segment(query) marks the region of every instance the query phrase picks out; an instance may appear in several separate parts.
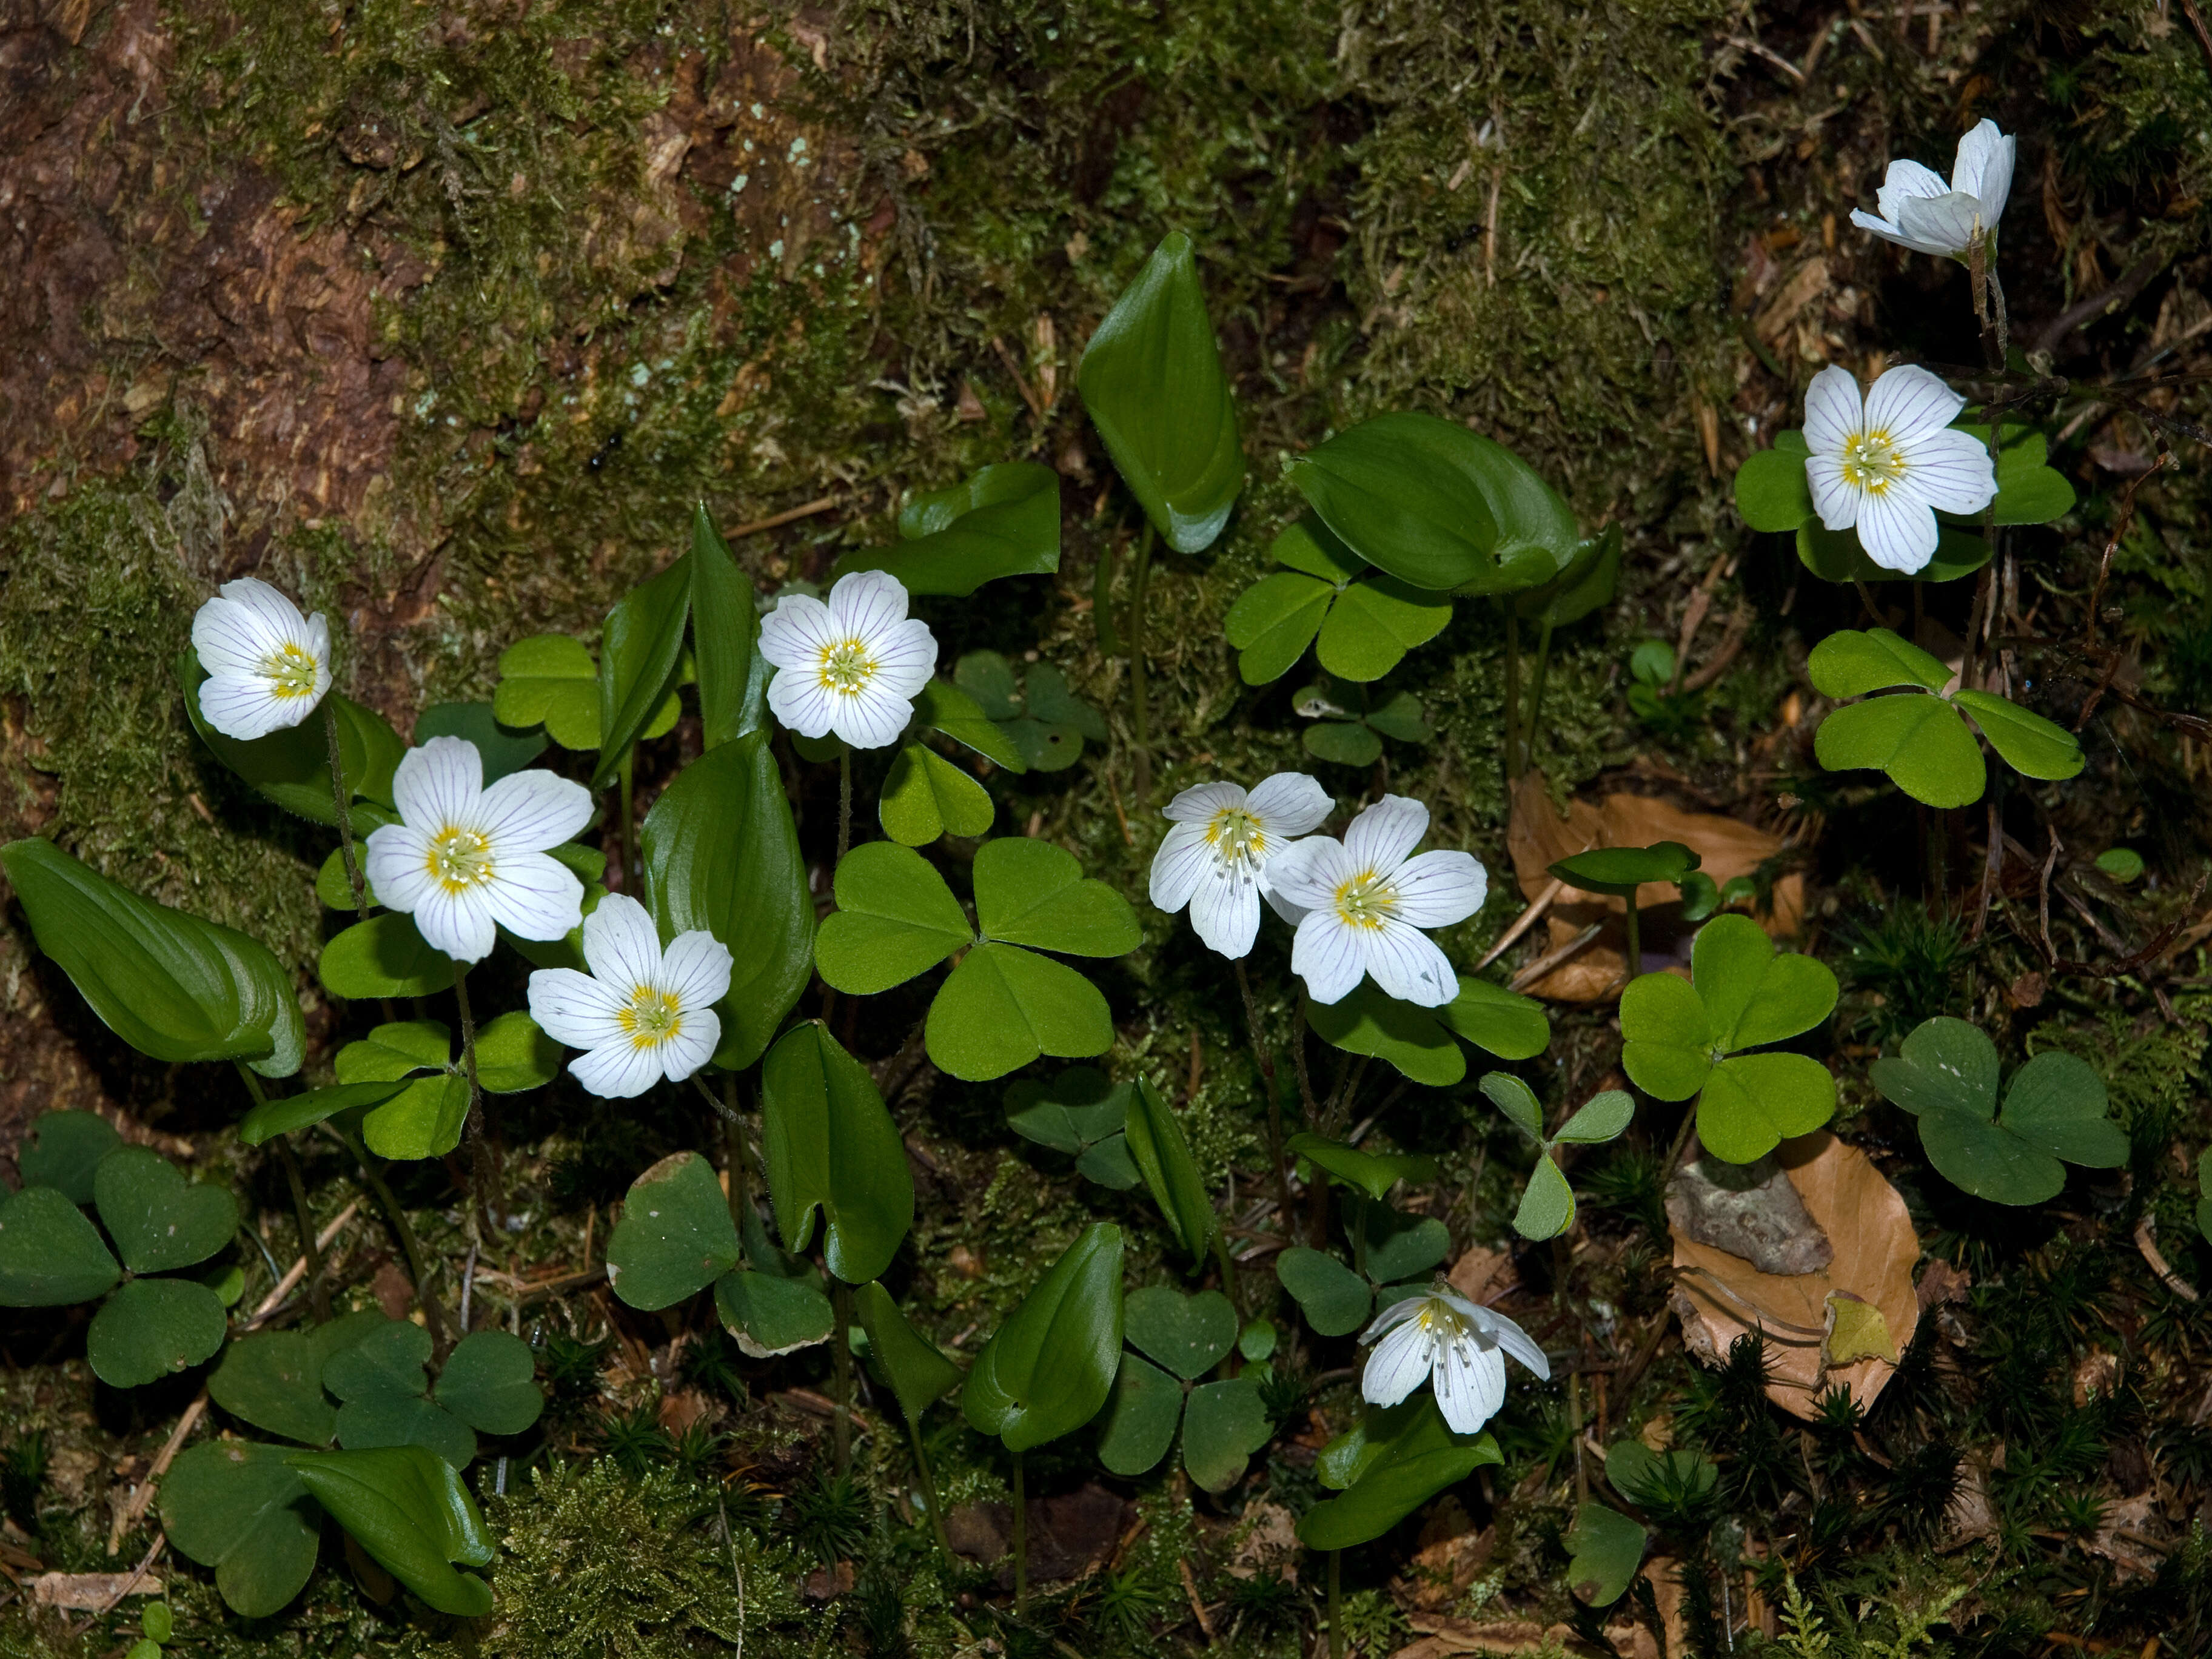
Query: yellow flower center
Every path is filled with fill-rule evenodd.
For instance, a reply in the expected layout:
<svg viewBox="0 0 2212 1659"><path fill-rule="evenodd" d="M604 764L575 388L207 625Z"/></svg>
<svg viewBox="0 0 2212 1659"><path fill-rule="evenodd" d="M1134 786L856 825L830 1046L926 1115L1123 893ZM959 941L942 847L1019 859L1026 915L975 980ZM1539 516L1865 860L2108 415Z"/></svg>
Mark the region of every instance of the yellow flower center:
<svg viewBox="0 0 2212 1659"><path fill-rule="evenodd" d="M1205 836L1218 860L1225 865L1256 864L1266 856L1268 844L1261 820L1243 806L1230 806L1218 811L1207 823Z"/></svg>
<svg viewBox="0 0 2212 1659"><path fill-rule="evenodd" d="M475 830L449 825L431 839L425 867L450 896L489 883L495 877L491 843L483 833Z"/></svg>
<svg viewBox="0 0 2212 1659"><path fill-rule="evenodd" d="M1394 887L1370 868L1338 886L1334 896L1334 908L1341 920L1349 926L1380 930L1396 909L1399 900Z"/></svg>
<svg viewBox="0 0 2212 1659"><path fill-rule="evenodd" d="M1467 1334L1468 1322L1465 1318L1440 1298L1431 1297L1425 1300L1416 1317L1416 1322L1436 1340L1446 1343L1456 1342Z"/></svg>
<svg viewBox="0 0 2212 1659"><path fill-rule="evenodd" d="M857 696L878 672L878 663L870 656L866 642L855 636L822 649L817 672L823 690L845 696Z"/></svg>
<svg viewBox="0 0 2212 1659"><path fill-rule="evenodd" d="M270 682L270 694L282 699L313 695L319 669L316 659L297 643L289 641L263 658L260 672Z"/></svg>
<svg viewBox="0 0 2212 1659"><path fill-rule="evenodd" d="M1907 460L1885 429L1875 428L1856 432L1844 440L1840 458L1840 474L1844 482L1856 489L1880 496L1908 471Z"/></svg>
<svg viewBox="0 0 2212 1659"><path fill-rule="evenodd" d="M617 1012L617 1021L630 1037L634 1048L653 1048L678 1036L684 1026L678 997L643 984L634 987L629 1003Z"/></svg>

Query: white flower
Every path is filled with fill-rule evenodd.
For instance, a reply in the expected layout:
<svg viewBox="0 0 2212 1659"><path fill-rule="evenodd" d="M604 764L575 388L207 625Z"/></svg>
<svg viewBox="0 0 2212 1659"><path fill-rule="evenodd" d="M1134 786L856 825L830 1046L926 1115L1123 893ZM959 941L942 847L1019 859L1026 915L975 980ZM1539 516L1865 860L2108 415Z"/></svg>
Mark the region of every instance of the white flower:
<svg viewBox="0 0 2212 1659"><path fill-rule="evenodd" d="M643 1093L663 1077L680 1082L708 1061L719 1041L720 1024L712 1005L728 994L732 968L732 951L703 929L680 933L664 953L652 917L642 903L618 893L605 896L582 924L582 950L590 974L566 969L540 969L531 974L527 996L532 1016L546 1033L564 1044L588 1051L570 1067L582 1086L604 1097L627 1098Z"/></svg>
<svg viewBox="0 0 2212 1659"><path fill-rule="evenodd" d="M1828 531L1856 528L1859 542L1875 565L1907 574L1924 568L1937 549L1939 533L1935 510L1966 515L1980 511L1996 492L1993 468L1984 443L1948 426L1966 401L1929 371L1914 365L1898 366L1881 375L1862 406L1857 383L1850 373L1832 364L1813 378L1806 397L1807 476L1816 509Z"/></svg>
<svg viewBox="0 0 2212 1659"><path fill-rule="evenodd" d="M1448 957L1420 929L1443 927L1463 920L1480 908L1486 896L1486 872L1468 853L1438 851L1407 857L1429 828L1429 809L1407 797L1386 796L1357 817L1340 843L1327 836L1308 837L1286 850L1267 872L1267 895L1277 910L1296 924L1291 970L1304 978L1313 1001L1327 1005L1340 1001L1370 973L1387 995L1424 1006L1443 1006L1458 995L1457 978Z"/></svg>
<svg viewBox="0 0 2212 1659"><path fill-rule="evenodd" d="M2002 133L1994 122L1984 118L1959 141L1951 181L1911 160L1893 160L1877 194L1878 215L1854 210L1851 222L1881 237L1917 251L1970 262L1974 244L1984 240L1993 248L1998 223L2008 197L2014 161L2015 139Z"/></svg>
<svg viewBox="0 0 2212 1659"><path fill-rule="evenodd" d="M367 873L379 900L392 910L411 913L425 941L459 962L479 961L494 948L496 923L521 939L557 940L576 927L581 917L582 884L576 875L544 850L564 843L585 827L592 811L592 796L583 786L540 769L515 772L483 788L481 757L473 742L453 737L437 737L404 756L394 775L394 798L402 822L374 830L367 842Z"/></svg>
<svg viewBox="0 0 2212 1659"><path fill-rule="evenodd" d="M1512 1320L1450 1292L1440 1290L1395 1303L1375 1319L1359 1340L1376 1343L1363 1372L1362 1392L1367 1401L1383 1407L1397 1405L1433 1375L1435 1393L1446 1424L1456 1433L1475 1433L1501 1407L1505 1393L1507 1352L1540 1378L1549 1379L1548 1360L1542 1349Z"/></svg>
<svg viewBox="0 0 2212 1659"><path fill-rule="evenodd" d="M1149 895L1154 906L1170 914L1188 906L1194 927L1206 946L1232 961L1248 955L1256 936L1267 866L1297 837L1311 830L1325 817L1334 803L1314 778L1304 774L1276 774L1249 793L1234 783L1213 781L1178 793L1163 814L1176 824L1166 835L1152 865Z"/></svg>
<svg viewBox="0 0 2212 1659"><path fill-rule="evenodd" d="M228 582L197 611L192 626L192 643L208 677L198 690L201 714L216 730L234 739L251 740L302 722L332 685L330 630L321 612L307 618L284 593L258 580L246 578Z"/></svg>
<svg viewBox="0 0 2212 1659"><path fill-rule="evenodd" d="M769 706L787 728L813 739L831 732L855 748L878 748L895 743L912 717L912 699L930 680L936 663L937 643L926 623L908 617L908 592L886 571L866 571L848 575L835 584L827 603L803 594L786 594L763 619L759 643L763 657L778 670L768 690Z"/></svg>

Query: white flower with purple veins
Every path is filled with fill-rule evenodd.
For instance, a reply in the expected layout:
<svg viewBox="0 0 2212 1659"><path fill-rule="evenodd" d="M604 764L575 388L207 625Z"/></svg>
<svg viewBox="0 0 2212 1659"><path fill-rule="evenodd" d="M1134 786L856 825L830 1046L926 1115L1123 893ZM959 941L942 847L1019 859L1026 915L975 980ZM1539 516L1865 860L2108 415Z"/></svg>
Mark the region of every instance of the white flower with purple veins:
<svg viewBox="0 0 2212 1659"><path fill-rule="evenodd" d="M324 615L304 616L288 597L267 583L249 577L228 582L198 610L192 626L192 643L208 677L198 690L200 713L215 730L234 739L251 740L300 723L316 708L332 684L331 637Z"/></svg>
<svg viewBox="0 0 2212 1659"><path fill-rule="evenodd" d="M1340 842L1326 836L1308 837L1284 853L1268 871L1269 902L1296 927L1291 964L1316 1004L1333 1005L1350 994L1368 975L1392 998L1425 1006L1442 1006L1458 996L1456 973L1444 954L1422 930L1460 922L1480 908L1486 896L1486 874L1479 862L1465 852L1437 851L1411 856L1430 824L1429 809L1411 799L1387 795L1356 817Z"/></svg>
<svg viewBox="0 0 2212 1659"><path fill-rule="evenodd" d="M887 572L868 571L846 575L833 586L826 603L805 594L786 594L762 620L759 650L777 671L767 690L770 709L787 728L811 739L833 733L854 748L881 748L896 741L913 715L912 700L931 679L936 664L937 643L926 623L908 617L908 590Z"/></svg>
<svg viewBox="0 0 2212 1659"><path fill-rule="evenodd" d="M1506 1385L1505 1355L1509 1354L1540 1378L1549 1379L1548 1360L1542 1349L1512 1320L1445 1290L1400 1300L1383 1310L1361 1336L1361 1343L1375 1343L1362 1376L1362 1393L1370 1403L1386 1407L1397 1405L1431 1378L1441 1413L1451 1431L1466 1435L1478 1431L1503 1405Z"/></svg>
<svg viewBox="0 0 2212 1659"><path fill-rule="evenodd" d="M2015 141L1985 118L1960 139L1950 181L1912 160L1892 160L1877 193L1878 214L1853 210L1852 223L1884 239L1917 251L1971 263L1974 246L1980 241L1993 248L1998 223L2008 197L2014 162Z"/></svg>
<svg viewBox="0 0 2212 1659"><path fill-rule="evenodd" d="M1996 494L1993 467L1984 443L1949 426L1966 401L1929 371L1910 364L1892 368L1880 377L1862 405L1857 382L1847 370L1831 365L1814 377L1806 397L1807 477L1816 510L1828 531L1854 530L1869 558L1883 568L1911 574L1927 567L1938 545L1937 509L1960 515L1978 513Z"/></svg>
<svg viewBox="0 0 2212 1659"><path fill-rule="evenodd" d="M394 799L402 822L374 829L367 842L367 873L379 902L410 915L425 941L458 962L474 963L491 952L501 925L518 937L538 942L561 939L581 921L582 882L545 850L568 842L585 827L593 811L590 791L543 769L516 772L483 787L481 757L474 743L455 737L436 737L403 757L393 778Z"/></svg>
<svg viewBox="0 0 2212 1659"><path fill-rule="evenodd" d="M1155 907L1170 914L1188 906L1194 929L1206 946L1232 961L1247 956L1256 937L1268 865L1295 840L1310 831L1326 817L1334 803L1315 779L1304 774L1277 774L1248 793L1237 784L1212 781L1179 793L1163 812L1173 823L1156 855L1150 875L1150 898Z"/></svg>
<svg viewBox="0 0 2212 1659"><path fill-rule="evenodd" d="M641 1095L662 1079L681 1082L708 1063L720 1038L720 1024L713 1006L728 993L732 970L732 951L703 929L679 933L664 953L653 918L642 904L621 894L609 894L583 921L581 945L589 973L556 968L532 972L527 990L531 1016L550 1037L586 1052L569 1068L581 1086L603 1097L628 1098Z"/></svg>

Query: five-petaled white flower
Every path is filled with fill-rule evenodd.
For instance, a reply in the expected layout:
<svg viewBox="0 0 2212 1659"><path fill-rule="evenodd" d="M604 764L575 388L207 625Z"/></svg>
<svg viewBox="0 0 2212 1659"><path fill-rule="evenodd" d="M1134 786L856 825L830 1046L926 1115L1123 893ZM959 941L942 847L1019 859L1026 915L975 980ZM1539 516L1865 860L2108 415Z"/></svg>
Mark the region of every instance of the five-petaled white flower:
<svg viewBox="0 0 2212 1659"><path fill-rule="evenodd" d="M762 620L759 650L777 672L768 688L769 706L787 728L813 739L834 733L856 749L882 747L896 742L912 716L912 699L930 680L936 663L937 644L926 623L908 617L908 595L902 584L885 571L866 571L846 575L832 587L827 604L805 594L786 594Z"/></svg>
<svg viewBox="0 0 2212 1659"><path fill-rule="evenodd" d="M1832 364L1813 378L1806 397L1807 475L1816 511L1828 531L1856 528L1862 547L1878 567L1908 574L1923 569L1936 550L1939 537L1936 510L1968 515L1984 508L1996 491L1993 467L1984 443L1948 426L1966 401L1929 370L1911 364L1891 368L1879 378L1862 406L1857 383L1849 372Z"/></svg>
<svg viewBox="0 0 2212 1659"><path fill-rule="evenodd" d="M1853 210L1852 223L1886 240L1923 252L1970 262L1978 240L1993 248L1998 223L2008 197L2014 162L2015 142L1986 118L1960 139L1950 182L1932 170L1910 160L1893 160L1877 191L1878 214Z"/></svg>
<svg viewBox="0 0 2212 1659"><path fill-rule="evenodd" d="M693 1074L712 1057L720 1032L713 1005L728 993L733 964L731 951L703 929L679 933L664 953L651 915L642 904L621 894L609 894L583 921L581 944L589 974L566 969L539 969L531 975L527 998L532 1016L547 1034L566 1045L587 1051L570 1068L583 1087L604 1097L627 1098L641 1094L664 1077L678 1082Z"/></svg>
<svg viewBox="0 0 2212 1659"><path fill-rule="evenodd" d="M1267 868L1276 855L1321 823L1334 803L1315 779L1304 774L1276 774L1248 793L1232 782L1211 782L1183 790L1163 812L1174 824L1163 841L1150 871L1150 898L1157 908L1170 914L1188 905L1194 928L1206 946L1232 961L1249 954L1256 936Z"/></svg>
<svg viewBox="0 0 2212 1659"><path fill-rule="evenodd" d="M304 616L288 597L267 583L246 577L228 582L197 611L192 626L192 643L208 677L198 690L200 712L213 728L233 739L251 740L302 722L332 685L331 638L324 615Z"/></svg>
<svg viewBox="0 0 2212 1659"><path fill-rule="evenodd" d="M402 822L374 829L367 842L367 873L378 901L394 910L410 913L425 941L457 961L474 963L491 951L499 925L520 938L538 941L559 940L580 924L584 886L575 873L545 852L582 830L592 813L592 796L583 786L540 769L514 773L484 788L481 757L474 743L456 737L436 737L404 755L393 778L394 798Z"/></svg>
<svg viewBox="0 0 2212 1659"><path fill-rule="evenodd" d="M1296 927L1291 965L1317 1004L1336 1004L1370 974L1389 996L1425 1006L1443 1006L1458 995L1457 975L1443 951L1420 930L1456 923L1480 909L1486 896L1486 874L1478 861L1463 851L1434 851L1409 858L1429 826L1429 809L1411 799L1386 795L1356 817L1340 842L1323 836L1295 842L1267 871L1267 897Z"/></svg>
<svg viewBox="0 0 2212 1659"><path fill-rule="evenodd" d="M1549 1379L1548 1360L1542 1349L1512 1320L1442 1289L1393 1304L1375 1319L1359 1340L1376 1344L1363 1372L1362 1392L1367 1401L1385 1407L1396 1405L1433 1376L1435 1394L1446 1424L1456 1433L1475 1433L1500 1408L1505 1395L1507 1352L1540 1378Z"/></svg>

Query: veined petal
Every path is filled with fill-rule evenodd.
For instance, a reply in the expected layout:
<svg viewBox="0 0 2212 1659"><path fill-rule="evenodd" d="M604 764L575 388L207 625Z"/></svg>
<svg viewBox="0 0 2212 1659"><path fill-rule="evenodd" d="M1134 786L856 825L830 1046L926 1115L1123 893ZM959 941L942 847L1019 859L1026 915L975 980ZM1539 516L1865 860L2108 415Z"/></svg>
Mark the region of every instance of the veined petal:
<svg viewBox="0 0 2212 1659"><path fill-rule="evenodd" d="M1808 448L1814 458L1838 454L1848 439L1862 427L1863 407L1857 382L1848 371L1832 364L1818 372L1808 385L1805 399L1805 434Z"/></svg>
<svg viewBox="0 0 2212 1659"><path fill-rule="evenodd" d="M663 952L651 914L642 903L625 895L610 892L582 922L581 951L593 976L627 999L640 987L660 988L663 980Z"/></svg>
<svg viewBox="0 0 2212 1659"><path fill-rule="evenodd" d="M1270 842L1304 836L1318 826L1328 816L1335 803L1315 778L1302 773L1278 773L1266 779L1251 792L1247 804L1255 815L1261 818Z"/></svg>
<svg viewBox="0 0 2212 1659"><path fill-rule="evenodd" d="M855 749L881 748L896 743L913 717L912 702L882 684L879 678L848 694L831 693L831 730Z"/></svg>
<svg viewBox="0 0 2212 1659"><path fill-rule="evenodd" d="M255 578L240 578L222 584L218 591L221 597L253 615L264 631L281 640L305 642L306 618L289 596L270 584Z"/></svg>
<svg viewBox="0 0 2212 1659"><path fill-rule="evenodd" d="M1903 243L1901 229L1887 218L1860 210L1853 210L1850 216L1850 222L1856 227L1889 241Z"/></svg>
<svg viewBox="0 0 2212 1659"><path fill-rule="evenodd" d="M733 970L733 953L708 931L696 929L678 935L662 958L659 984L664 991L676 997L688 1027L694 1010L705 1012L728 994Z"/></svg>
<svg viewBox="0 0 2212 1659"><path fill-rule="evenodd" d="M1542 1348L1513 1320L1492 1310L1479 1310L1498 1346L1540 1378L1548 1379L1550 1376L1548 1358Z"/></svg>
<svg viewBox="0 0 2212 1659"><path fill-rule="evenodd" d="M1960 258L1971 246L1981 221L1981 204L1977 198L1959 191L1941 197L1910 198L1900 206L1897 220L1908 240L1927 250L1939 250L1949 257Z"/></svg>
<svg viewBox="0 0 2212 1659"><path fill-rule="evenodd" d="M436 884L429 868L430 839L421 830L404 823L380 826L370 832L365 845L364 871L379 902L392 910L414 912L425 891Z"/></svg>
<svg viewBox="0 0 2212 1659"><path fill-rule="evenodd" d="M196 612L191 631L192 644L203 666L210 676L258 674L265 658L287 642L282 629L265 622L258 611L225 595L206 600Z"/></svg>
<svg viewBox="0 0 2212 1659"><path fill-rule="evenodd" d="M1396 918L1417 928L1431 928L1449 926L1477 913L1486 900L1486 871L1471 854L1460 851L1437 850L1419 855L1404 863L1389 879L1397 900Z"/></svg>
<svg viewBox="0 0 2212 1659"><path fill-rule="evenodd" d="M872 570L845 575L834 585L828 601L830 616L840 637L857 637L872 644L889 636L892 629L908 617L909 597L902 584L887 571Z"/></svg>
<svg viewBox="0 0 2212 1659"><path fill-rule="evenodd" d="M1155 908L1170 914L1182 909L1190 900L1202 876L1214 861L1206 841L1203 823L1184 822L1173 826L1164 839L1150 869L1149 897Z"/></svg>
<svg viewBox="0 0 2212 1659"><path fill-rule="evenodd" d="M818 739L830 733L835 716L836 696L822 684L811 665L805 666L779 668L769 682L767 698L771 711L786 728L805 738Z"/></svg>
<svg viewBox="0 0 2212 1659"><path fill-rule="evenodd" d="M482 888L472 888L453 894L434 881L426 887L411 913L415 924L427 944L457 961L474 963L490 953L496 941L495 919L489 894Z"/></svg>
<svg viewBox="0 0 2212 1659"><path fill-rule="evenodd" d="M1249 798L1240 786L1226 781L1212 781L1188 787L1178 793L1163 811L1163 816L1176 823L1207 821L1224 810L1248 805Z"/></svg>
<svg viewBox="0 0 2212 1659"><path fill-rule="evenodd" d="M657 1051L664 1073L672 1081L682 1081L690 1077L710 1060L720 1037L719 1017L712 1007L704 1006L683 1013L679 1030L659 1044Z"/></svg>
<svg viewBox="0 0 2212 1659"><path fill-rule="evenodd" d="M1916 573L1927 566L1936 549L1940 534L1931 506L1911 486L1910 479L1899 480L1879 495L1870 492L1862 497L1856 531L1863 550L1877 566L1905 574Z"/></svg>
<svg viewBox="0 0 2212 1659"><path fill-rule="evenodd" d="M583 830L591 818L593 803L590 791L580 784L541 768L514 772L494 783L482 794L476 826L493 844L495 858L508 857L516 852L539 852L565 842Z"/></svg>
<svg viewBox="0 0 2212 1659"><path fill-rule="evenodd" d="M1832 453L1816 453L1807 458L1808 482L1817 512L1825 528L1834 532L1850 528L1856 525L1862 493L1844 479L1840 458Z"/></svg>
<svg viewBox="0 0 2212 1659"><path fill-rule="evenodd" d="M1399 1325L1379 1341L1368 1359L1362 1376L1362 1396L1370 1403L1387 1407L1400 1403L1428 1378L1434 1356L1431 1334L1417 1318Z"/></svg>
<svg viewBox="0 0 2212 1659"><path fill-rule="evenodd" d="M1917 365L1900 365L1879 376L1866 400L1866 425L1887 432L1892 443L1905 453L1909 464L1917 459L1913 447L1929 435L1946 429L1966 402L1935 374Z"/></svg>
<svg viewBox="0 0 2212 1659"><path fill-rule="evenodd" d="M764 659L779 669L811 668L822 653L840 639L828 606L814 597L801 593L786 593L762 619L758 646Z"/></svg>
<svg viewBox="0 0 2212 1659"><path fill-rule="evenodd" d="M2008 198L2014 164L2015 141L2002 132L1995 122L1985 118L1960 138L1950 185L1954 190L1972 195L1981 202L1985 224L1993 229Z"/></svg>
<svg viewBox="0 0 2212 1659"><path fill-rule="evenodd" d="M1964 515L1978 513L1993 498L1996 489L1994 471L1985 444L1966 432L1948 428L1926 434L1914 443L1908 456L1911 481L1936 509Z"/></svg>
<svg viewBox="0 0 2212 1659"><path fill-rule="evenodd" d="M1445 1345L1435 1367L1435 1390L1440 1409L1448 1425L1456 1433L1469 1434L1479 1431L1503 1404L1505 1389L1504 1364L1501 1355L1468 1341Z"/></svg>
<svg viewBox="0 0 2212 1659"><path fill-rule="evenodd" d="M1267 863L1261 875L1268 894L1304 912L1319 909L1331 903L1335 890L1353 873L1343 846L1329 836L1316 836L1296 842Z"/></svg>
<svg viewBox="0 0 2212 1659"><path fill-rule="evenodd" d="M1426 805L1407 797L1386 795L1356 817L1341 842L1352 865L1386 875L1403 862L1426 832L1431 817Z"/></svg>
<svg viewBox="0 0 2212 1659"><path fill-rule="evenodd" d="M397 767L393 784L395 804L404 822L434 836L452 824L476 828L477 807L483 793L481 757L474 744L459 737L441 736L408 751Z"/></svg>
<svg viewBox="0 0 2212 1659"><path fill-rule="evenodd" d="M629 998L589 975L565 968L533 970L527 986L527 1002L532 1018L554 1040L571 1048L588 1049L615 1041L629 1042L619 1020L618 1011L629 1006Z"/></svg>
<svg viewBox="0 0 2212 1659"><path fill-rule="evenodd" d="M1255 939L1260 920L1261 903L1256 882L1248 874L1232 874L1221 865L1210 861L1203 871L1189 902L1191 922L1203 944L1231 961L1248 955Z"/></svg>
<svg viewBox="0 0 2212 1659"><path fill-rule="evenodd" d="M1356 930L1341 921L1332 909L1314 908L1298 923L1293 943L1292 972L1305 980L1312 1000L1325 1006L1337 1003L1358 987L1367 970L1366 955Z"/></svg>
<svg viewBox="0 0 2212 1659"><path fill-rule="evenodd" d="M1877 189L1877 202L1882 216L1894 224L1898 220L1898 210L1905 199L1935 198L1948 193L1951 187L1940 174L1917 162L1908 159L1898 159L1889 162L1883 184Z"/></svg>
<svg viewBox="0 0 2212 1659"><path fill-rule="evenodd" d="M202 716L220 733L240 741L251 741L279 729L296 726L316 705L307 697L275 696L269 678L223 672L203 680L198 693Z"/></svg>
<svg viewBox="0 0 2212 1659"><path fill-rule="evenodd" d="M881 640L870 641L871 656L876 664L876 672L872 683L902 698L911 699L929 682L935 672L938 653L937 641L927 624L915 618L897 623Z"/></svg>
<svg viewBox="0 0 2212 1659"><path fill-rule="evenodd" d="M492 918L519 938L537 941L562 939L582 921L583 884L574 872L542 851L501 855L493 879L478 890L485 896Z"/></svg>
<svg viewBox="0 0 2212 1659"><path fill-rule="evenodd" d="M585 1089L605 1098L633 1098L646 1092L664 1076L661 1060L653 1047L635 1045L628 1036L596 1047L571 1063L570 1073Z"/></svg>
<svg viewBox="0 0 2212 1659"><path fill-rule="evenodd" d="M1259 876L1261 891L1269 908L1283 920L1295 929L1310 912L1308 908L1289 900L1273 888L1267 879L1267 869L1263 866Z"/></svg>
<svg viewBox="0 0 2212 1659"><path fill-rule="evenodd" d="M1363 1345L1373 1343L1383 1334L1412 1318L1420 1311L1427 1297L1412 1297L1395 1301L1376 1316L1357 1340Z"/></svg>
<svg viewBox="0 0 2212 1659"><path fill-rule="evenodd" d="M1454 1000L1459 990L1455 971L1444 954L1426 934L1395 916L1378 927L1346 930L1359 933L1367 969L1387 995L1424 1007L1441 1006Z"/></svg>

